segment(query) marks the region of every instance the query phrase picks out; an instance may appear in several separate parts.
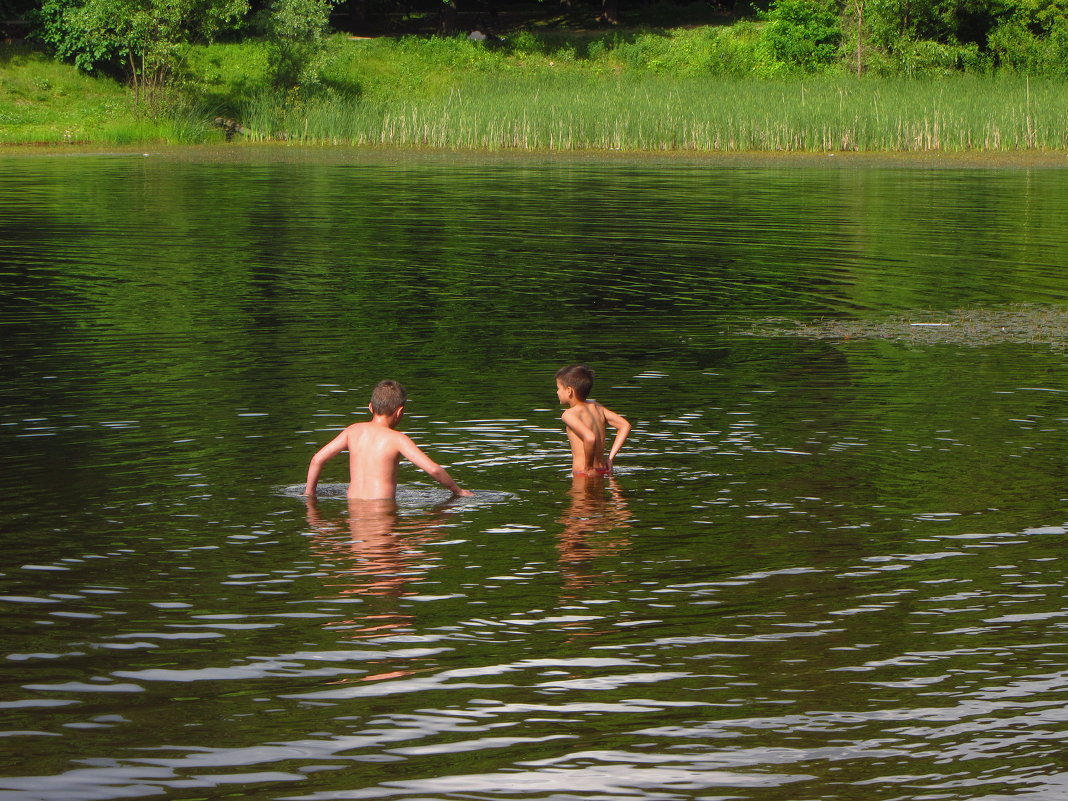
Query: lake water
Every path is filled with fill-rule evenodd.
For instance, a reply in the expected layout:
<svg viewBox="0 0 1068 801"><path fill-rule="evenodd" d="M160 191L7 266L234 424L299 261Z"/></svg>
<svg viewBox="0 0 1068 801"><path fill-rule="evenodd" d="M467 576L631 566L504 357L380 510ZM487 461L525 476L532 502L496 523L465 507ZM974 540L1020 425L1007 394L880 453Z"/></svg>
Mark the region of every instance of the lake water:
<svg viewBox="0 0 1068 801"><path fill-rule="evenodd" d="M1063 799L1068 792L1068 561L1068 376L1064 329L1027 327L1060 320L1068 303L1068 170L809 162L470 157L246 150L0 157L0 638L0 799L55 801L131 798L246 799L845 801ZM453 501L419 470L404 465L396 509L354 510L329 493L310 508L295 494L311 454L343 425L363 418L371 386L385 376L405 382L411 394L403 429L477 496ZM595 396L635 425L611 480L573 483L552 374L574 360L596 368ZM902 336L876 336L864 326L894 323ZM984 334L971 336L954 312L976 318ZM346 480L342 458L323 477L336 485Z"/></svg>

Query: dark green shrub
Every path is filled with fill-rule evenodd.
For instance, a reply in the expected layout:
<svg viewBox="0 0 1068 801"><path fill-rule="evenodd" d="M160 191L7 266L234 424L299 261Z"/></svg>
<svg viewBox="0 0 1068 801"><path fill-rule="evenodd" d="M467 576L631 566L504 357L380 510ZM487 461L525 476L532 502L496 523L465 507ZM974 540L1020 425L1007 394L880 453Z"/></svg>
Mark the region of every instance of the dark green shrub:
<svg viewBox="0 0 1068 801"><path fill-rule="evenodd" d="M768 22L764 32L764 39L775 59L786 64L808 71L816 71L833 63L836 59L842 36L842 29L838 15L822 3L811 0L773 0L769 10L759 15Z"/></svg>
<svg viewBox="0 0 1068 801"><path fill-rule="evenodd" d="M947 75L960 72L979 73L988 72L992 65L992 60L988 55L981 52L976 44L945 44L929 40L911 41L905 40L889 55L899 72L909 76L928 76Z"/></svg>
<svg viewBox="0 0 1068 801"><path fill-rule="evenodd" d="M137 87L160 87L171 77L179 47L189 42L208 41L220 33L238 26L249 7L246 0L80 0L46 0L32 17L37 36L59 56L87 72L100 70L124 77Z"/></svg>
<svg viewBox="0 0 1068 801"><path fill-rule="evenodd" d="M1052 23L1048 34L1035 33L1031 28L1017 21L1003 23L993 30L988 39L988 48L1000 67L1030 75L1061 77L1068 76L1068 20L1060 19Z"/></svg>
<svg viewBox="0 0 1068 801"><path fill-rule="evenodd" d="M321 82L321 72L326 52L330 13L336 0L272 0L266 11L264 19L273 83L276 88L283 89L299 88L305 91L314 90Z"/></svg>

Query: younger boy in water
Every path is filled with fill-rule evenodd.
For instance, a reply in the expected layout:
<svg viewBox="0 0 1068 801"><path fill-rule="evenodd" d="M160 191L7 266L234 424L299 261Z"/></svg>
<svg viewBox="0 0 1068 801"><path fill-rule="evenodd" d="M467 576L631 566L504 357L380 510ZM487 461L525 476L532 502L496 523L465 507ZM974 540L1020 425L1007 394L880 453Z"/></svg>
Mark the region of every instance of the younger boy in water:
<svg viewBox="0 0 1068 801"><path fill-rule="evenodd" d="M594 401L587 400L593 384L593 371L585 365L575 364L560 369L556 374L557 395L561 404L568 406L562 415L572 452L572 473L576 476L603 475L611 473L613 461L631 430L629 421ZM611 425L616 431L609 455L605 458L606 425Z"/></svg>
<svg viewBox="0 0 1068 801"><path fill-rule="evenodd" d="M392 499L395 495L397 483L396 475L399 461L402 456L427 473L455 495L471 497L474 493L460 488L444 469L424 454L407 435L395 430L403 414L407 391L399 382L385 379L375 386L368 409L373 413L371 421L350 425L333 440L321 448L312 458L309 467L304 495L314 496L323 465L344 450L349 450L350 481L347 494L350 499Z"/></svg>

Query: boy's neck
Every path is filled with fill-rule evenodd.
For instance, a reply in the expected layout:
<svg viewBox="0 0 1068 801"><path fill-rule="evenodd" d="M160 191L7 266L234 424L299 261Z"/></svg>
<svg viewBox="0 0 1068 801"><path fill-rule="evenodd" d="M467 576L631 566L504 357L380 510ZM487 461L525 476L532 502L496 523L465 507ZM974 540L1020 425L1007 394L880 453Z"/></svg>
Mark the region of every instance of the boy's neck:
<svg viewBox="0 0 1068 801"><path fill-rule="evenodd" d="M391 429L395 429L397 424L399 421L391 415L376 415L378 414L372 416L371 423L375 425L382 426Z"/></svg>

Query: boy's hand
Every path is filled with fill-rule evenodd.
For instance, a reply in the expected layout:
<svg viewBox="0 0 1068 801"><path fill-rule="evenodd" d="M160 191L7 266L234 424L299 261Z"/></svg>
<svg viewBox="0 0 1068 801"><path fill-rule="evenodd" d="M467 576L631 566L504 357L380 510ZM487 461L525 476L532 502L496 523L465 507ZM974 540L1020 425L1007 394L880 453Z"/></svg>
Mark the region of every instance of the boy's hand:
<svg viewBox="0 0 1068 801"><path fill-rule="evenodd" d="M459 489L455 494L460 497L472 497L476 494L469 490L463 489Z"/></svg>

